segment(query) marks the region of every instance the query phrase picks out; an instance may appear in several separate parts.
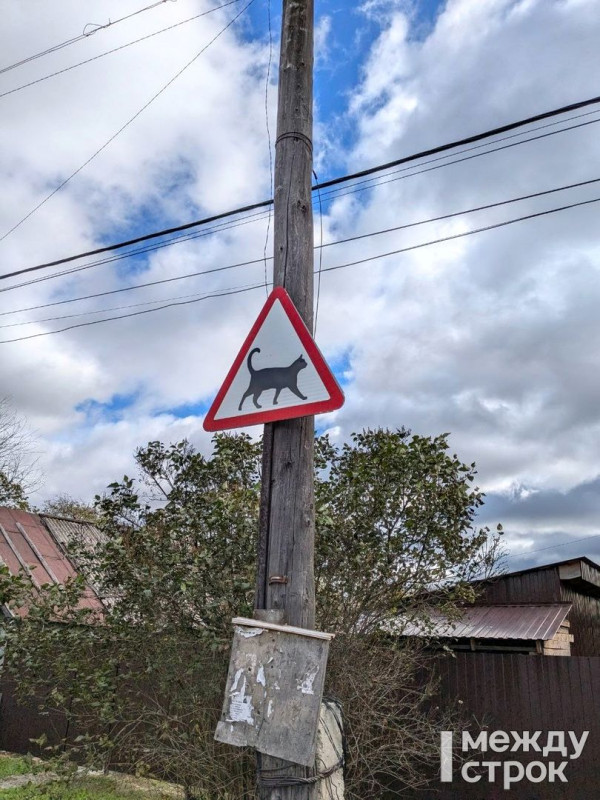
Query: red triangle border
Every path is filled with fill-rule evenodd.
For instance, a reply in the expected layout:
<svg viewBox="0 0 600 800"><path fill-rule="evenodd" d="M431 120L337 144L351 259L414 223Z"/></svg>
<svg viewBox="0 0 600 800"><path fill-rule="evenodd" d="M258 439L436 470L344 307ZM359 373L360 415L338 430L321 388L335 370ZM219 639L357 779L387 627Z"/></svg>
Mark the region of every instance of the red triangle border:
<svg viewBox="0 0 600 800"><path fill-rule="evenodd" d="M246 338L203 422L203 428L210 432L242 427L329 412L340 408L344 402L344 394L304 322L285 289L277 286L271 293ZM240 368L266 317L276 301L280 302L302 344L306 350L306 356L313 364L329 395L329 399L300 405L262 411L215 420L215 417L225 396Z"/></svg>

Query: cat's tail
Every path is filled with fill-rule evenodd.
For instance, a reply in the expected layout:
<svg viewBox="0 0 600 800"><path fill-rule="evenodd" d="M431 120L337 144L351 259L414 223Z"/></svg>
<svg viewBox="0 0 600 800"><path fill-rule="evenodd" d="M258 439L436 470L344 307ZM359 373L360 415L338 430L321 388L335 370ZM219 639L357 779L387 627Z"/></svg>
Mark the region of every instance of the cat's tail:
<svg viewBox="0 0 600 800"><path fill-rule="evenodd" d="M256 372L252 365L252 358L255 352L256 353L260 353L260 348L255 348L250 351L250 352L247 359L247 364L249 372L252 374Z"/></svg>

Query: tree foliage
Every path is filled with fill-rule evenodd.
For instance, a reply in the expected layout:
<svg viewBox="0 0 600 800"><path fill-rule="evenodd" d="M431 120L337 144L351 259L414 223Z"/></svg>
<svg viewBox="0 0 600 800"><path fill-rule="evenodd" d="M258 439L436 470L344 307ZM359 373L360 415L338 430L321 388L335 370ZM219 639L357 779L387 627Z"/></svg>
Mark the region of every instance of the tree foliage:
<svg viewBox="0 0 600 800"><path fill-rule="evenodd" d="M63 493L46 500L41 510L44 514L97 524L101 522L99 511L95 506L80 499L74 498L68 494Z"/></svg>
<svg viewBox="0 0 600 800"><path fill-rule="evenodd" d="M490 530L474 528L475 513L483 503L483 494L474 484L476 464L464 465L456 456L448 454L447 434L436 437L413 436L405 429L390 431L378 429L354 434L350 443L336 449L326 437L319 440L318 461L320 469L316 485L317 508L316 577L321 625L346 632L367 632L379 628L383 622L402 612L427 614L432 606L452 608L457 602L472 599L472 591L466 581L494 566L497 552L484 547L490 540Z"/></svg>
<svg viewBox="0 0 600 800"><path fill-rule="evenodd" d="M260 444L243 435L216 435L212 456L204 457L185 442L168 446L154 441L135 454L141 477L113 483L96 503L106 541L94 551L73 543L82 574L104 600L101 614L83 604L84 577L62 587L51 586L26 598L29 614L10 631L9 663L19 674L21 692L44 697L44 705L67 709L81 735L77 744L95 763L114 763L178 780L199 798L252 797L253 761L212 740L220 709L233 616L252 614L260 485ZM316 562L318 625L341 636L329 676L330 690L354 705L359 667L372 673L360 676L362 696L371 714L349 714L349 738L355 743L349 762L349 797L373 796L374 786L418 782L418 756L401 757L399 740L422 759L434 752L431 711L422 704L430 690L410 688L408 678L423 662L412 648L400 648L385 629L400 612L426 617L433 605L450 610L472 593L464 580L490 568L494 558L484 546L495 538L473 526L483 496L474 484L475 468L448 454L447 436L421 437L402 431L365 431L338 449L326 436L317 440L316 509ZM375 724L374 713L390 716L385 726ZM385 682L377 675L377 664L385 667ZM376 775L369 753L378 755ZM405 738L396 736L404 723Z"/></svg>

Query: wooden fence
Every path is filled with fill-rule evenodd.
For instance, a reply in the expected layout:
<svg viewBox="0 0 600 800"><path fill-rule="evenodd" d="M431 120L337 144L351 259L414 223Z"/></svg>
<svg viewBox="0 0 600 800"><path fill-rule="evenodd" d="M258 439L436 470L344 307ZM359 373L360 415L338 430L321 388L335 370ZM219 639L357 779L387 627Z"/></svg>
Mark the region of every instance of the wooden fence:
<svg viewBox="0 0 600 800"><path fill-rule="evenodd" d="M69 726L65 715L56 712L40 713L37 702L33 699L26 704L20 705L16 701L13 683L10 679L4 678L0 681L0 749L17 753L41 755L43 750L31 740L45 736L49 744L54 745L59 743L69 736Z"/></svg>
<svg viewBox="0 0 600 800"><path fill-rule="evenodd" d="M532 783L525 781L513 784L509 793L512 800L600 800L600 657L553 657L483 653L461 653L437 663L441 681L439 702L458 702L464 713L465 725L474 732L483 726L490 732L497 730L523 732L543 731L539 741L545 742L548 731L573 731L579 739L584 730L590 733L580 758L568 762L565 772L569 783ZM50 742L58 742L63 738L73 736L63 715L40 716L35 702L22 707L16 704L10 683L6 681L0 685L0 749L16 752L37 752L30 740L45 733ZM442 784L436 777L426 790L401 795L409 800L504 800L509 796L500 783L488 783L484 777L477 783L469 784L460 778L460 765L456 761L455 778L451 784ZM564 760L560 753L552 753L545 760L540 752L488 753L473 753L470 760L518 760L525 764L530 761ZM453 739L459 742L461 731L457 731Z"/></svg>

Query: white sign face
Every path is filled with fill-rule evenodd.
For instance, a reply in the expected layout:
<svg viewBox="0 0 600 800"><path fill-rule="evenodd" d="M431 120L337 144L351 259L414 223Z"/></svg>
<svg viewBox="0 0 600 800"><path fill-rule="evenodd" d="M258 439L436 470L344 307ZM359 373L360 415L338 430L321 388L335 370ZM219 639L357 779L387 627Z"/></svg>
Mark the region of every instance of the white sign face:
<svg viewBox="0 0 600 800"><path fill-rule="evenodd" d="M319 413L341 407L344 398L341 390L286 292L280 287L272 292L233 365L204 422L205 430L218 430Z"/></svg>

